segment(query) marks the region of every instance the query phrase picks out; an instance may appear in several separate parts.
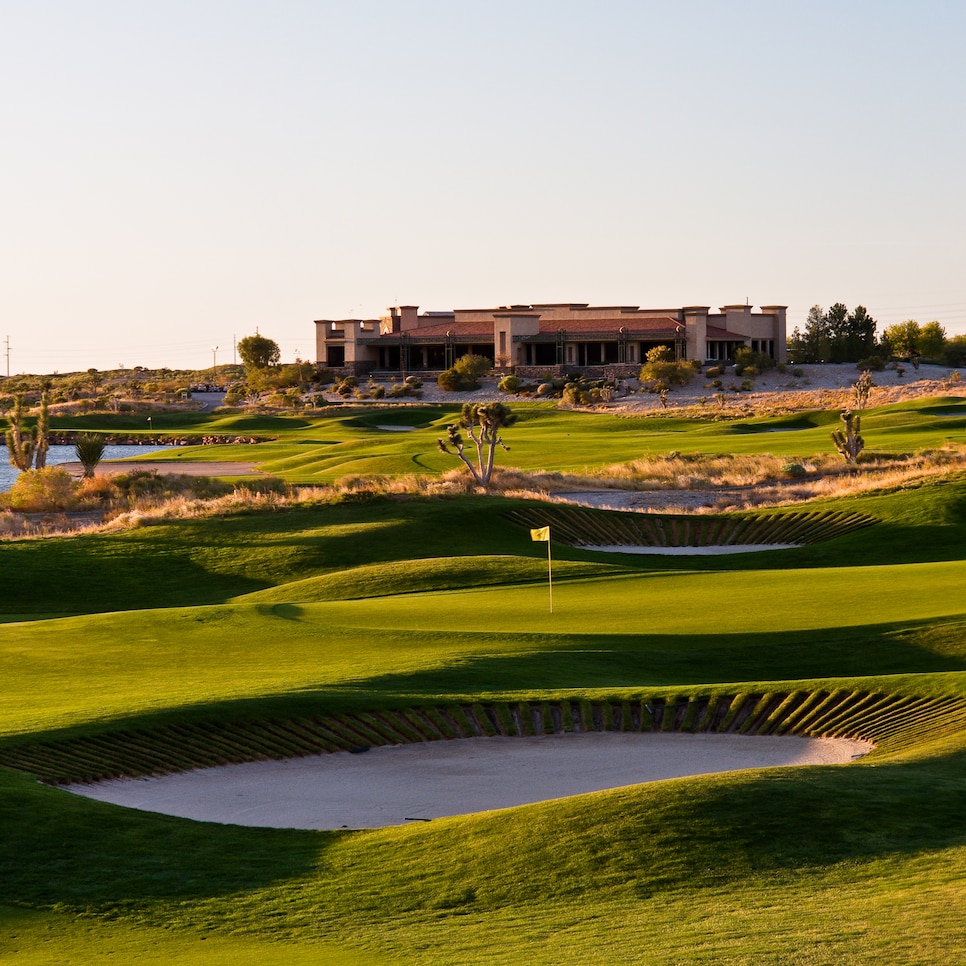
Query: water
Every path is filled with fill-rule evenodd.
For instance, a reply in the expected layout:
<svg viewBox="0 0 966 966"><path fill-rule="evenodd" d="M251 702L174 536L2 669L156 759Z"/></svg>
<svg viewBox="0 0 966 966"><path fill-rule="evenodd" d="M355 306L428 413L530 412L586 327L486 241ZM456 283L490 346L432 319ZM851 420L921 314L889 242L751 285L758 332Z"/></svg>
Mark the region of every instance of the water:
<svg viewBox="0 0 966 966"><path fill-rule="evenodd" d="M127 444L123 445L109 445L104 448L103 460L117 459L138 455L146 458L161 451L154 444L143 445ZM10 463L6 445L0 445L0 493L9 490L20 471ZM74 445L50 445L47 455L47 466L77 461Z"/></svg>

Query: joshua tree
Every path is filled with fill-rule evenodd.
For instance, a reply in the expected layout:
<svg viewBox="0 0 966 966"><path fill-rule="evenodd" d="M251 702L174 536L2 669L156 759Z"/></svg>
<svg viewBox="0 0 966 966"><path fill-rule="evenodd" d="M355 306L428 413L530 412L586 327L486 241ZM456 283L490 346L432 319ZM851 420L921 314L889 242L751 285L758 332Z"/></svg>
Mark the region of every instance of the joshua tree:
<svg viewBox="0 0 966 966"><path fill-rule="evenodd" d="M875 385L870 371L865 370L851 388L856 409L863 409L867 406L871 390Z"/></svg>
<svg viewBox="0 0 966 966"><path fill-rule="evenodd" d="M96 467L101 460L105 445L103 437L94 433L79 433L75 439L75 454L84 467L83 478L92 478Z"/></svg>
<svg viewBox="0 0 966 966"><path fill-rule="evenodd" d="M25 412L23 395L18 393L15 397L14 409L10 419L11 428L6 431L6 442L8 450L10 463L21 471L26 471L32 468L36 439L36 431L32 432L25 435L21 425Z"/></svg>
<svg viewBox="0 0 966 966"><path fill-rule="evenodd" d="M45 389L41 396L40 413L34 433L34 467L39 470L45 468L49 443L48 439L49 427L49 398L48 393Z"/></svg>
<svg viewBox="0 0 966 966"><path fill-rule="evenodd" d="M467 466L477 483L484 487L488 486L493 472L496 446L508 451L509 447L504 444L500 434L501 430L513 425L517 418L503 403L473 404L467 403L462 408L459 423L448 426L448 441L438 439L438 446L440 451L457 457ZM475 465L465 453L465 444L460 431L462 427L476 448L477 460Z"/></svg>
<svg viewBox="0 0 966 966"><path fill-rule="evenodd" d="M853 465L857 463L859 455L864 447L864 441L860 433L860 416L853 414L849 409L841 411L840 418L843 424L841 429L833 432L831 436L839 453L843 456L848 464Z"/></svg>

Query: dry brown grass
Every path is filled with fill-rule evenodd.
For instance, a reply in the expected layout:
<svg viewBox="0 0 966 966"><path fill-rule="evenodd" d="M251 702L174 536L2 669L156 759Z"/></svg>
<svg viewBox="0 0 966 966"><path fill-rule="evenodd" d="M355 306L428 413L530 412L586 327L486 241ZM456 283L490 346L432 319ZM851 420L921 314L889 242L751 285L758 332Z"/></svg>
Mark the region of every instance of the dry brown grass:
<svg viewBox="0 0 966 966"><path fill-rule="evenodd" d="M786 415L813 410L835 410L855 405L854 393L850 385L845 387L798 388L791 390L752 391L747 393L724 392L708 389L669 398L669 409L663 410L655 399L646 394L618 401L616 405L606 407L609 412L630 416L659 416L727 420ZM871 408L938 395L966 397L966 383L952 377L943 379L925 379L890 385L878 385L872 388L866 408ZM860 373L849 374L852 384L858 380ZM885 377L873 372L873 379Z"/></svg>
<svg viewBox="0 0 966 966"><path fill-rule="evenodd" d="M949 446L941 450L893 457L874 457L852 468L827 453L798 464L806 475L802 477L789 475L789 462L776 457L673 455L640 460L611 467L591 475L563 474L528 474L515 470L503 471L495 480L502 494L521 498L552 500L563 498L569 493L600 492L600 502L613 505L617 496L637 493L648 497L647 512L723 512L793 504L913 485L921 480L960 471L966 463L966 447ZM644 500L632 501L639 510Z"/></svg>
<svg viewBox="0 0 966 966"><path fill-rule="evenodd" d="M668 454L611 466L592 474L532 473L510 468L496 471L490 491L507 497L553 501L574 493L613 493L612 503L632 493L648 497L646 511L710 513L806 503L815 500L897 488L963 469L966 447L947 447L941 450L897 457L875 457L852 469L828 453L800 463L806 477L789 477L787 461L771 455L755 456ZM71 534L116 531L180 520L272 510L296 506L333 504L382 496L401 498L414 496L445 497L482 492L461 469L452 469L440 477L347 477L332 485L309 487L281 487L263 493L240 487L221 495L199 496L192 492L148 494L129 503L81 511L27 514L0 511L0 539L28 539Z"/></svg>

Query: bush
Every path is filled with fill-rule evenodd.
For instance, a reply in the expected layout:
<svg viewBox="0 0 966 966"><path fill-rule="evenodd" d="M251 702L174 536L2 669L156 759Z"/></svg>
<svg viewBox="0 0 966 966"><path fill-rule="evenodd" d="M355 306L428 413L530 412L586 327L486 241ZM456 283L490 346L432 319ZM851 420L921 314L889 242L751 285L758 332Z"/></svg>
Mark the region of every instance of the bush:
<svg viewBox="0 0 966 966"><path fill-rule="evenodd" d="M422 393L421 388L422 384L418 379L412 385L407 377L406 383L393 385L390 389L389 394L390 398L395 399L405 397L411 397L422 398Z"/></svg>
<svg viewBox="0 0 966 966"><path fill-rule="evenodd" d="M856 365L857 370L864 372L875 371L883 371L885 368L885 360L877 355L873 355L858 361Z"/></svg>
<svg viewBox="0 0 966 966"><path fill-rule="evenodd" d="M796 479L806 477L809 473L801 463L794 462L785 464L782 468L782 471L785 476Z"/></svg>
<svg viewBox="0 0 966 966"><path fill-rule="evenodd" d="M966 365L966 335L957 335L947 340L942 353L942 361L944 365L951 367L958 367Z"/></svg>
<svg viewBox="0 0 966 966"><path fill-rule="evenodd" d="M736 375L751 374L746 371L751 368L758 370L755 374L776 367L776 362L766 353L755 351L747 347L740 347L734 353L734 359L736 367Z"/></svg>
<svg viewBox="0 0 966 966"><path fill-rule="evenodd" d="M43 512L67 510L74 505L77 486L67 471L59 467L46 467L39 470L28 470L18 475L9 492L8 499L11 508L21 512Z"/></svg>
<svg viewBox="0 0 966 966"><path fill-rule="evenodd" d="M674 361L673 352L668 346L658 346L648 351L646 355L646 362L640 371L639 378L641 382L647 384L652 391L660 391L675 385L686 385L696 372L689 361Z"/></svg>
<svg viewBox="0 0 966 966"><path fill-rule="evenodd" d="M499 390L504 393L516 393L523 384L523 380L515 375L511 374L505 376L499 381L498 386Z"/></svg>
<svg viewBox="0 0 966 966"><path fill-rule="evenodd" d="M471 354L466 354L456 361L451 369L445 370L437 379L437 385L446 391L467 391L479 389L479 378L490 370L492 366L491 360L482 356Z"/></svg>
<svg viewBox="0 0 966 966"><path fill-rule="evenodd" d="M460 377L454 367L441 372L437 378L437 384L439 388L449 392L458 391L462 388L462 383Z"/></svg>
<svg viewBox="0 0 966 966"><path fill-rule="evenodd" d="M493 367L490 358L473 354L468 354L463 356L455 362L453 367L461 377L468 382L475 383Z"/></svg>
<svg viewBox="0 0 966 966"><path fill-rule="evenodd" d="M335 392L343 397L347 397L352 394L355 389L358 388L358 380L354 375L349 375L342 379L336 387Z"/></svg>

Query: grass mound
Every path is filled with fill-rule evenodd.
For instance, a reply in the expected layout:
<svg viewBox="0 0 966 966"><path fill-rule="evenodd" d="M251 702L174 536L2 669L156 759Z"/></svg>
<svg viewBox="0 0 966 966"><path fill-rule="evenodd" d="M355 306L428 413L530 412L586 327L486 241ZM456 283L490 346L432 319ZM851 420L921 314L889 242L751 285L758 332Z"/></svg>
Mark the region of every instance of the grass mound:
<svg viewBox="0 0 966 966"><path fill-rule="evenodd" d="M510 511L507 518L528 528L550 526L554 539L579 547L604 545L662 547L697 547L776 544L809 545L832 539L875 524L875 519L868 514L846 510L801 511L769 514L703 515L699 516L617 513L578 507L546 505Z"/></svg>
<svg viewBox="0 0 966 966"><path fill-rule="evenodd" d="M89 736L5 746L0 751L0 765L25 771L48 783L86 782L154 775L263 760L280 760L377 746L486 736L527 737L548 734L601 732L700 733L854 738L872 742L886 750L901 750L961 732L966 724L966 699L954 696L942 698L832 686L822 688L715 694L662 692L613 698L607 701L576 698L561 700L536 698L439 705L273 720L211 721L103 731Z"/></svg>

